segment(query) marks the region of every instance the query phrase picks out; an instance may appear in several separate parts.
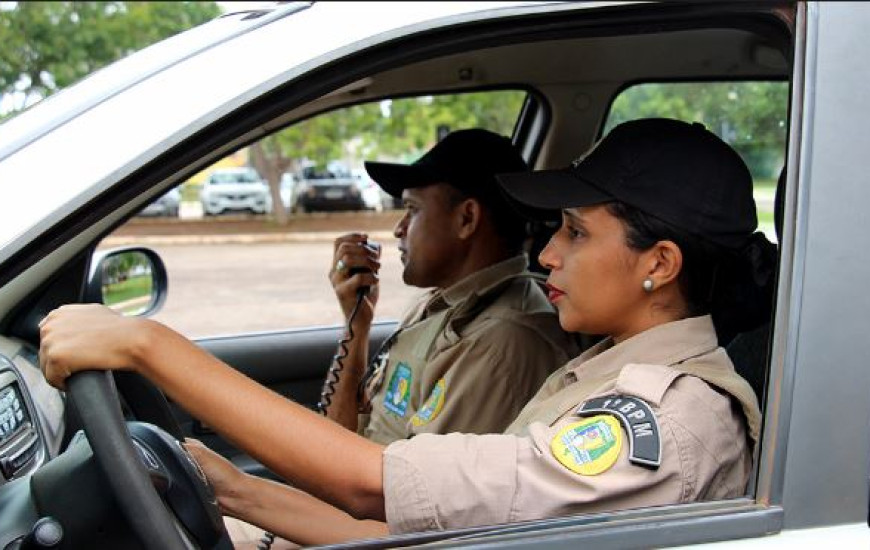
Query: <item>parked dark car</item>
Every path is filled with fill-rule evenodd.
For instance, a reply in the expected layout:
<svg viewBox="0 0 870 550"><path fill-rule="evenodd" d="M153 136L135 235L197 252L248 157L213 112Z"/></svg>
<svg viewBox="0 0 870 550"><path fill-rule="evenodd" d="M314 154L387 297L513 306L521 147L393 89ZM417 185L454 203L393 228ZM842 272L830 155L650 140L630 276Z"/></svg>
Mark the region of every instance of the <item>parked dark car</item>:
<svg viewBox="0 0 870 550"><path fill-rule="evenodd" d="M315 167L307 167L302 170L300 178L295 184L296 188L295 199L295 210L303 212L347 210L370 210L379 211L383 209L379 187L369 179L354 174L342 166L333 163L325 169L319 169Z"/></svg>

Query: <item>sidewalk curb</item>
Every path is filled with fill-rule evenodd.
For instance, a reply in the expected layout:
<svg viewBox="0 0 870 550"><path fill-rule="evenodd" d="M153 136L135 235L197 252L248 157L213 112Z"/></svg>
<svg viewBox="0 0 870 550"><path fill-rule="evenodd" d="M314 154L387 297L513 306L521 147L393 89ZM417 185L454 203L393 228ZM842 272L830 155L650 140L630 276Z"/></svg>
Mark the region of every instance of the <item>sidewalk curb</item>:
<svg viewBox="0 0 870 550"><path fill-rule="evenodd" d="M347 233L347 231L339 232L305 232L283 233L228 234L192 235L156 235L108 236L101 243L106 246L155 245L232 244L287 243L303 243L324 242L331 243L338 237ZM383 242L396 241L395 236L389 231L374 231L367 234L374 241Z"/></svg>

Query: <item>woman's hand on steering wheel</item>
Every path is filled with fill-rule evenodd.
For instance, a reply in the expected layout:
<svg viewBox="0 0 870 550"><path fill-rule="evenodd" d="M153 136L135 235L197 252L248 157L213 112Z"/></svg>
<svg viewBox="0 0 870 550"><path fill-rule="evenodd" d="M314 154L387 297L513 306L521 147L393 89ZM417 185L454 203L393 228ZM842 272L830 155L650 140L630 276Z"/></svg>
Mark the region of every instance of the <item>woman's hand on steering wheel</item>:
<svg viewBox="0 0 870 550"><path fill-rule="evenodd" d="M66 380L70 375L83 370L119 370L136 369L136 349L140 349L142 337L147 331L138 330L142 323L150 322L144 319L126 318L104 306L96 304L74 304L62 306L49 313L40 323L40 365L46 379L51 385L65 390Z"/></svg>

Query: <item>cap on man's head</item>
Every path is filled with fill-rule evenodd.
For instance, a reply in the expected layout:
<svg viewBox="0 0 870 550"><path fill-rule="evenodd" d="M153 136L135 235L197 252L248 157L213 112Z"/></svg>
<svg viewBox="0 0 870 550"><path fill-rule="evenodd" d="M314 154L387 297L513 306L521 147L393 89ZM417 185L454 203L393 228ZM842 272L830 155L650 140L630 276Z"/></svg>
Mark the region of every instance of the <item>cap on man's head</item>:
<svg viewBox="0 0 870 550"><path fill-rule="evenodd" d="M508 138L483 129L469 129L451 132L420 158L411 165L376 162L365 162L365 168L372 179L390 195L400 197L405 189L421 187L437 183L447 183L471 197L501 200L494 174L509 172L520 172L528 170L525 161Z"/></svg>
<svg viewBox="0 0 870 550"><path fill-rule="evenodd" d="M619 125L582 157L565 169L498 175L501 188L528 213L535 213L542 217L556 210L620 201L697 236L726 247L735 248L742 246L757 226L751 175L737 152L700 124L660 118L630 121Z"/></svg>

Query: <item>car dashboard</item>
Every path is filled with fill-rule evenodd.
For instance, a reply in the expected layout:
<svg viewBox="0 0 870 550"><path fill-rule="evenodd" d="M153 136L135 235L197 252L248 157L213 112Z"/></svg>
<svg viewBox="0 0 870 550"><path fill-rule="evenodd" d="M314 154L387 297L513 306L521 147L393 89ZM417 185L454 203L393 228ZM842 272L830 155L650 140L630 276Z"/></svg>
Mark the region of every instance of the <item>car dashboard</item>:
<svg viewBox="0 0 870 550"><path fill-rule="evenodd" d="M32 346L17 340L0 337L0 486L13 480L32 474L46 462L59 453L65 430L65 398L63 394L48 384L43 377L39 367L37 350Z"/></svg>

